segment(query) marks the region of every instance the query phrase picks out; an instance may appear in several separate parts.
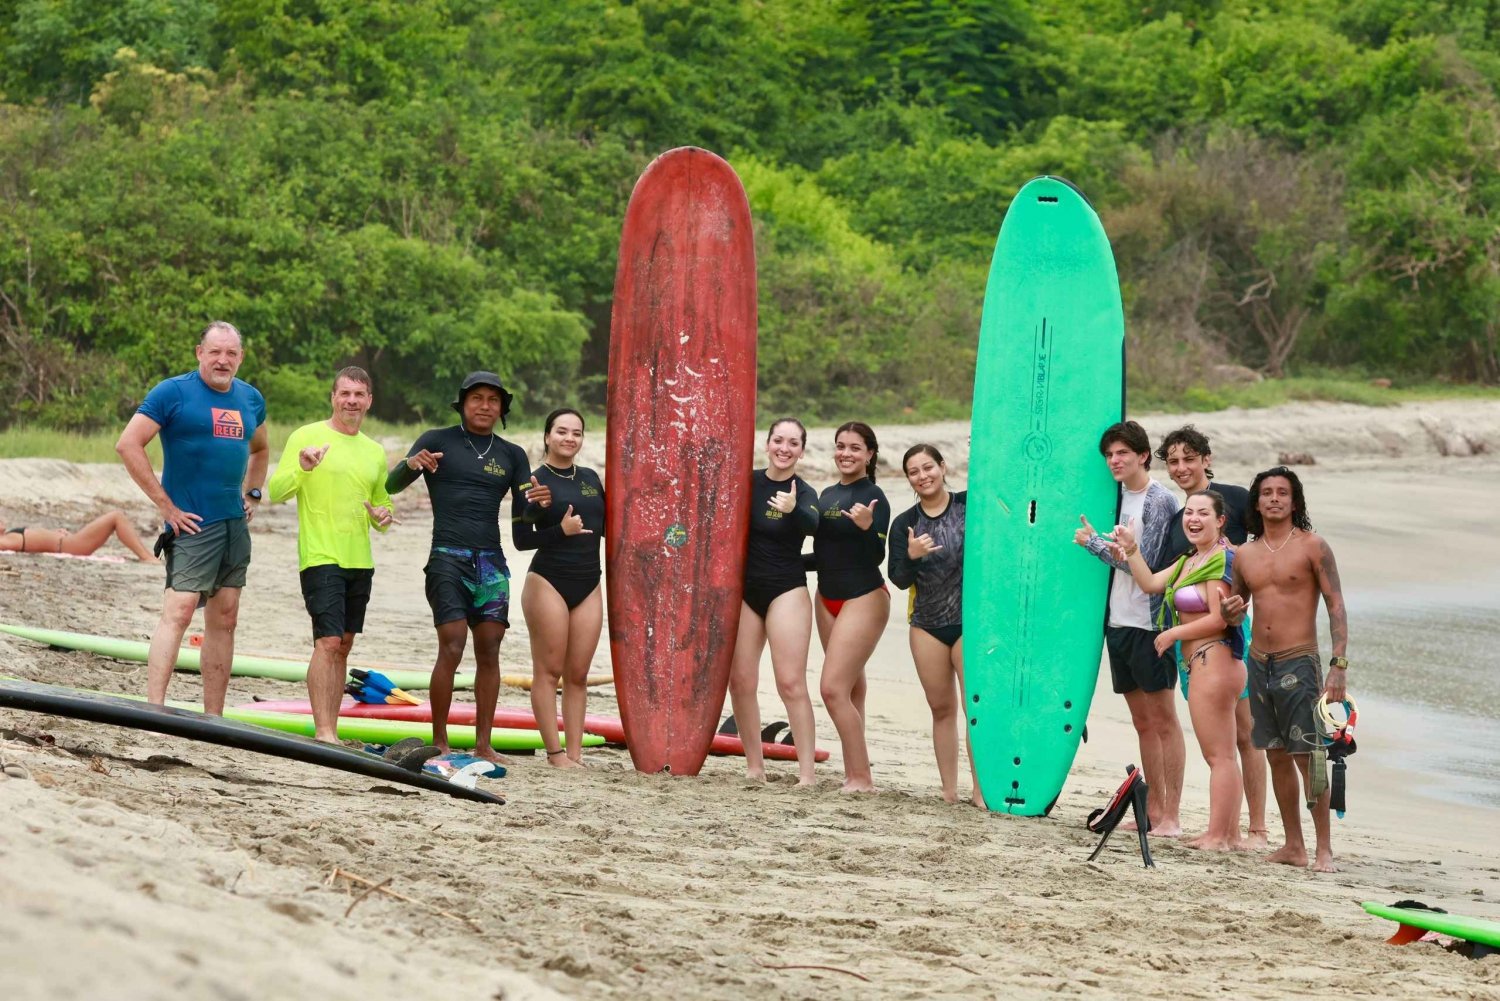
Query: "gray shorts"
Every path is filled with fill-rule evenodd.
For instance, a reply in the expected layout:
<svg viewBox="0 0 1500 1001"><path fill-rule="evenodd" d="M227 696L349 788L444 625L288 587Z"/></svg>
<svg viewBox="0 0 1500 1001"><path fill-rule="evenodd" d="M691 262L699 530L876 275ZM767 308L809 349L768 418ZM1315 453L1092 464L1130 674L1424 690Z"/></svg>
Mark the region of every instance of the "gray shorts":
<svg viewBox="0 0 1500 1001"><path fill-rule="evenodd" d="M1246 655L1252 722L1252 739L1255 747L1263 749L1279 749L1292 754L1311 753L1322 748L1321 730L1317 718L1316 705L1323 691L1320 660L1316 651L1297 650L1266 654L1251 648Z"/></svg>
<svg viewBox="0 0 1500 1001"><path fill-rule="evenodd" d="M166 587L177 592L195 592L209 598L225 587L240 588L244 586L251 557L251 540L246 519L241 518L213 523L202 528L198 533L173 536L165 547Z"/></svg>

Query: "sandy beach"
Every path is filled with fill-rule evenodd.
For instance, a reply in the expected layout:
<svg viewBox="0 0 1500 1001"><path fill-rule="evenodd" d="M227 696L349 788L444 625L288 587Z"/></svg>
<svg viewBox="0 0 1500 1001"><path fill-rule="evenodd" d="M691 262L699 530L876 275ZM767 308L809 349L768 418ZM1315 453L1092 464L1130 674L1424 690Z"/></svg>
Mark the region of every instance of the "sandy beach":
<svg viewBox="0 0 1500 1001"><path fill-rule="evenodd" d="M1125 707L1102 672L1085 744L1057 807L1048 819L1014 819L940 802L926 709L909 660L902 599L871 664L868 733L879 796L841 797L838 740L814 693L821 745L834 752L814 790L794 789L795 765L773 764L768 786L744 782L742 758L711 758L698 779L639 776L622 749L588 751L589 770L561 772L524 756L496 788L510 803L490 808L301 764L149 734L0 709L0 968L5 998L443 997L448 999L639 998L1245 997L1342 996L1485 998L1500 996L1500 958L1471 961L1430 943L1384 946L1393 925L1362 914L1358 902L1409 899L1500 921L1500 860L1492 846L1500 812L1486 797L1490 772L1459 776L1430 745L1457 741L1438 721L1459 719L1500 762L1500 716L1478 687L1443 688L1445 656L1459 631L1434 628L1412 661L1393 607L1418 624L1462 608L1479 621L1500 622L1500 550L1492 520L1500 483L1500 402L1464 401L1377 409L1308 403L1269 410L1142 418L1153 438L1190 419L1211 436L1220 480L1243 484L1285 452L1309 452L1316 463L1302 467L1312 519L1337 552L1351 611L1351 690L1361 702L1360 751L1350 762L1349 814L1333 828L1342 873L1324 876L1264 863L1260 854L1207 855L1155 838L1156 869L1143 869L1132 840L1118 834L1097 863L1083 820L1115 787L1137 750ZM146 639L160 614L161 568L132 563L15 556L0 558L0 621ZM376 543L375 597L354 657L427 668L435 646L421 580L431 524L424 497L412 490L397 499L402 524ZM143 529L154 514L121 468L38 460L0 461L0 514L10 523L71 526L108 507L123 507ZM254 519L255 553L238 629L240 651L302 657L309 641L296 573L296 511L279 504ZM144 692L145 666L52 650L0 635L1 674L104 691ZM931 440L948 455L954 488L965 483L967 424L883 427L880 481L898 514L914 501L894 466L909 443ZM1198 831L1207 820L1207 772L1189 729L1184 826ZM813 430L802 472L817 484L833 477L830 429ZM299 685L234 678L229 702L301 697ZM1500 671L1494 647L1467 639L1462 668L1492 687ZM526 632L517 601L501 669L530 672ZM762 672L762 716L783 718L767 659ZM335 869L386 884L407 903L334 877ZM197 699L197 676L177 674L171 696ZM593 689L590 712L615 713L611 688ZM580 462L602 468L604 436L592 436ZM509 553L518 595L527 554ZM526 705L524 691L504 689L503 704ZM610 670L606 639L594 670ZM1271 801L1272 845L1281 826Z"/></svg>

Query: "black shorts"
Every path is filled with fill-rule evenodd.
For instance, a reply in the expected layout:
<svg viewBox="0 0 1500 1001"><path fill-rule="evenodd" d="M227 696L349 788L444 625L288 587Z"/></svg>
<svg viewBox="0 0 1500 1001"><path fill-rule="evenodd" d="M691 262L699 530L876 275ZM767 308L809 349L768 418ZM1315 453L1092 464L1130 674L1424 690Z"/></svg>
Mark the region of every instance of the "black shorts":
<svg viewBox="0 0 1500 1001"><path fill-rule="evenodd" d="M919 629L927 633L949 648L953 647L962 637L962 624L953 624L941 626L926 626L913 624L913 628Z"/></svg>
<svg viewBox="0 0 1500 1001"><path fill-rule="evenodd" d="M799 588L806 588L805 574L802 579L765 582L746 580L743 589L743 602L760 618L765 619L773 602L782 595Z"/></svg>
<svg viewBox="0 0 1500 1001"><path fill-rule="evenodd" d="M333 564L307 567L299 573L305 606L312 621L314 639L335 637L362 632L366 609L371 595L373 569L346 569Z"/></svg>
<svg viewBox="0 0 1500 1001"><path fill-rule="evenodd" d="M1316 707L1324 688L1318 651L1312 648L1264 654L1251 648L1246 657L1251 702L1252 742L1256 748L1282 750L1289 754L1312 753L1325 746Z"/></svg>
<svg viewBox="0 0 1500 1001"><path fill-rule="evenodd" d="M561 575L544 567L539 568L534 565L527 571L545 580L563 599L569 612L583 603L599 586L601 575L595 574L586 578L575 578Z"/></svg>
<svg viewBox="0 0 1500 1001"><path fill-rule="evenodd" d="M1154 644L1157 632L1133 627L1106 627L1106 639L1114 692L1124 694L1138 690L1150 693L1174 687L1177 680L1175 656L1171 648L1164 655L1156 655Z"/></svg>

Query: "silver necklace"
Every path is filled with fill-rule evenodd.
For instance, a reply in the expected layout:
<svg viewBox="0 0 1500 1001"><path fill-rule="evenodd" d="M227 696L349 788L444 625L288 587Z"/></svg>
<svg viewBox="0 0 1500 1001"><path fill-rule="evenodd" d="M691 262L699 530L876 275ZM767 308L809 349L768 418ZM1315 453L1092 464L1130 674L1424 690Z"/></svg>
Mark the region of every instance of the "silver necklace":
<svg viewBox="0 0 1500 1001"><path fill-rule="evenodd" d="M565 475L560 471L544 461L544 466L557 477L562 479L571 480L576 479L577 473L577 469L576 465L568 467L570 471L569 475Z"/></svg>
<svg viewBox="0 0 1500 1001"><path fill-rule="evenodd" d="M1297 529L1295 527L1279 547L1272 548L1267 540L1266 536L1262 535L1260 539L1267 550L1273 554L1277 553L1286 547L1286 546L1297 533Z"/></svg>
<svg viewBox="0 0 1500 1001"><path fill-rule="evenodd" d="M490 436L490 441L486 448L483 452L478 451L469 438L465 428L461 432L469 446L476 453L476 458L482 460L491 450L495 442L495 437L491 431Z"/></svg>

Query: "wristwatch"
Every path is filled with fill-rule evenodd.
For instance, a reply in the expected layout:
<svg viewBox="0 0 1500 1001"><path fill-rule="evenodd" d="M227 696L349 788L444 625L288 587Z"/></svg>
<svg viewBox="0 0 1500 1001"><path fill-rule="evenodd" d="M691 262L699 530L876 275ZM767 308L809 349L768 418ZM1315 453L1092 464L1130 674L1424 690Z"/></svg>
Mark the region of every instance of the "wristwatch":
<svg viewBox="0 0 1500 1001"><path fill-rule="evenodd" d="M252 488L246 492L245 495L249 500L256 502L261 502L263 498L263 491L259 488Z"/></svg>
<svg viewBox="0 0 1500 1001"><path fill-rule="evenodd" d="M1329 663L1331 668L1343 669L1347 670L1349 666L1349 662L1346 657L1338 656L1330 657Z"/></svg>

